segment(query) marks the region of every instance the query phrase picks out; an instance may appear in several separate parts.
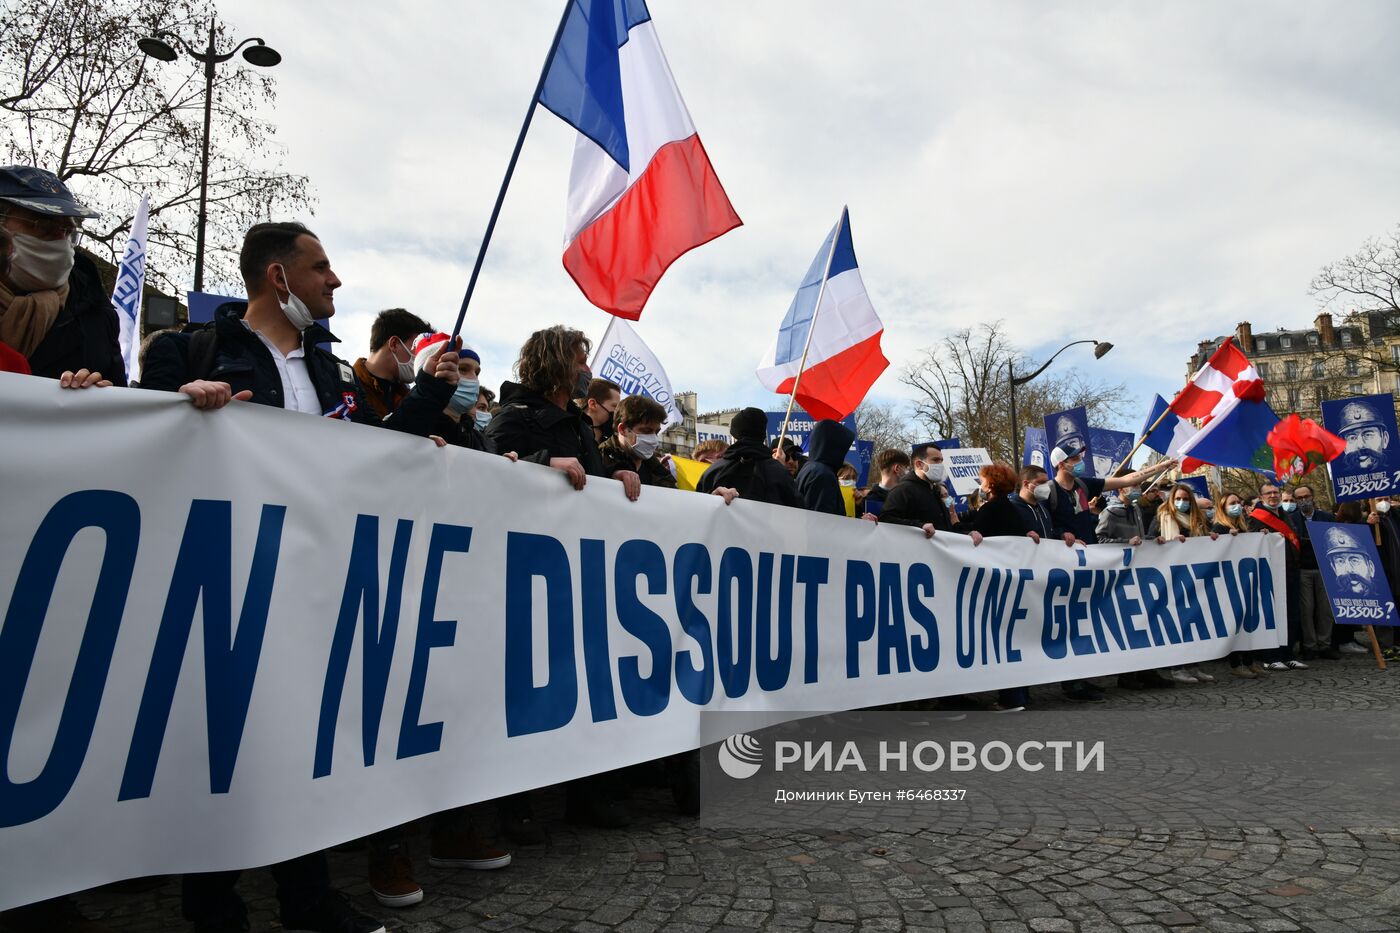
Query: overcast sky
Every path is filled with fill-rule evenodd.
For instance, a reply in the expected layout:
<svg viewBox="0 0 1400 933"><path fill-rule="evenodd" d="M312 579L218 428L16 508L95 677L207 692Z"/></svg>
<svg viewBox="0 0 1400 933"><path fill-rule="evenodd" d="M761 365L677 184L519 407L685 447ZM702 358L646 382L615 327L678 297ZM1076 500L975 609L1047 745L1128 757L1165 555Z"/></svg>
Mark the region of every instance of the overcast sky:
<svg viewBox="0 0 1400 933"><path fill-rule="evenodd" d="M855 248L892 364L871 392L879 400L908 399L897 373L921 349L965 325L1004 318L1014 340L1038 360L1073 338L1109 340L1117 347L1098 363L1084 346L1056 362L1128 384L1142 408L1124 412L1121 426L1138 427L1152 392L1175 393L1196 344L1248 319L1259 329L1308 324L1317 311L1306 287L1316 269L1400 221L1400 4L1389 2L1076 3L651 0L654 23L697 127L744 226L679 259L656 289L637 328L665 364L677 390L698 389L702 410L776 402L752 374L807 267L844 203L850 206ZM220 10L238 36L260 35L283 54L274 121L289 170L308 174L320 199L313 225L344 282L333 324L350 359L362 354L375 310L404 305L444 329L451 326L500 180L562 7L559 0L390 4L221 0ZM563 212L574 131L541 109L530 132L464 330L482 352L486 385L507 378L518 346L533 328L564 322L600 338L608 317L584 300L561 266Z"/></svg>

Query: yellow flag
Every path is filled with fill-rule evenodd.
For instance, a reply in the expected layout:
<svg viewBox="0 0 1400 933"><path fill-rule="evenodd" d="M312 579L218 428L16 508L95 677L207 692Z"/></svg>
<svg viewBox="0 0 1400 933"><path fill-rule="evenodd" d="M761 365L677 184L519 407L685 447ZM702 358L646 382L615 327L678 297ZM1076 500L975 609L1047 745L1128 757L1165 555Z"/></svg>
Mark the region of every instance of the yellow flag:
<svg viewBox="0 0 1400 933"><path fill-rule="evenodd" d="M855 499L854 495L855 491L854 487L845 486L841 486L840 490L844 503L846 516L855 518Z"/></svg>
<svg viewBox="0 0 1400 933"><path fill-rule="evenodd" d="M710 464L704 462L673 455L672 462L676 468L676 478L678 487L684 490L695 491L701 476L709 468Z"/></svg>

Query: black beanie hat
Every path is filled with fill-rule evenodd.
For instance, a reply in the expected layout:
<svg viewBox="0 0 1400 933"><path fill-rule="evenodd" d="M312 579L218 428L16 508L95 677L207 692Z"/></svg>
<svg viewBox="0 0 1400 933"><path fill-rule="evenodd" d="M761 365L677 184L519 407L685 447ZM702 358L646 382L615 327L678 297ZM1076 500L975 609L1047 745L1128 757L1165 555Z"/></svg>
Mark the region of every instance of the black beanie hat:
<svg viewBox="0 0 1400 933"><path fill-rule="evenodd" d="M762 441L767 437L768 419L766 413L755 407L747 407L736 414L730 424L730 434L737 440L753 440Z"/></svg>

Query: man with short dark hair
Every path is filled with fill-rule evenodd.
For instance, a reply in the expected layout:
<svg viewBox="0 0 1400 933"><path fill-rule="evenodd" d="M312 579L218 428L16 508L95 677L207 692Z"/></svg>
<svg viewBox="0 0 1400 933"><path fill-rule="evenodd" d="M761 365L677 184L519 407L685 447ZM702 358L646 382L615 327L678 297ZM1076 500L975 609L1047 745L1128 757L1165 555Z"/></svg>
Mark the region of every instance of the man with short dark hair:
<svg viewBox="0 0 1400 933"><path fill-rule="evenodd" d="M881 523L908 525L922 528L926 537L931 537L938 531L951 531L955 518L944 502L945 488L943 484L946 475L941 448L932 443L921 443L912 449L912 470L906 471L900 480L887 495L879 517Z"/></svg>
<svg viewBox="0 0 1400 933"><path fill-rule="evenodd" d="M317 345L337 339L315 321L335 314L333 293L341 285L317 236L299 223L264 223L249 229L239 261L249 301L224 303L216 312L213 324L180 333L163 334L149 347L141 386L189 395L197 408L216 411L235 399L348 421L387 426L427 437L452 395L458 376L456 352L438 352L429 359L396 414L382 422L365 404L352 366ZM354 909L331 889L325 853L317 851L273 866L283 928L322 933L383 933L384 926ZM198 933L246 929L246 908L235 891L238 870L186 875L183 884L183 913ZM308 465L288 464L288 470L308 470Z"/></svg>
<svg viewBox="0 0 1400 933"><path fill-rule="evenodd" d="M911 464L911 457L902 450L892 448L881 451L876 455L873 465L879 476L878 483L870 487L861 503L861 517L874 521L880 513L888 495Z"/></svg>
<svg viewBox="0 0 1400 933"><path fill-rule="evenodd" d="M589 380L584 396L575 400L594 429L595 443L600 444L613 433L615 413L621 399L621 387L611 380L596 377Z"/></svg>
<svg viewBox="0 0 1400 933"><path fill-rule="evenodd" d="M411 349L416 338L435 329L430 324L404 308L382 310L372 323L368 356L359 358L354 365L354 371L360 382L364 398L376 415L382 419L395 412L409 392L409 388L416 375Z"/></svg>
<svg viewBox="0 0 1400 933"><path fill-rule="evenodd" d="M632 395L621 400L614 411L614 432L599 447L606 474L610 476L619 470L636 471L642 485L675 489L677 485L674 477L657 455L660 444L660 430L666 419L666 409L653 400L642 395Z"/></svg>

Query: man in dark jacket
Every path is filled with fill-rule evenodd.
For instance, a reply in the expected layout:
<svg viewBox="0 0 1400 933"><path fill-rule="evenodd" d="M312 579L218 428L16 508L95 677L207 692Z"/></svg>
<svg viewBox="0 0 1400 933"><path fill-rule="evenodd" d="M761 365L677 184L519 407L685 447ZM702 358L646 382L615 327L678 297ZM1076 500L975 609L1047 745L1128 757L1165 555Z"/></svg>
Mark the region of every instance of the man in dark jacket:
<svg viewBox="0 0 1400 933"><path fill-rule="evenodd" d="M941 449L930 442L916 445L912 452L913 469L906 472L887 496L879 517L879 522L922 527L927 537L937 531L953 530L953 518L944 502L944 485L945 471Z"/></svg>
<svg viewBox="0 0 1400 933"><path fill-rule="evenodd" d="M416 374L412 347L419 336L434 330L430 324L405 309L396 308L381 311L371 325L369 355L355 361L354 370L360 384L364 400L381 420L395 411L407 396Z"/></svg>
<svg viewBox="0 0 1400 933"><path fill-rule="evenodd" d="M65 371L97 373L115 385L126 386L125 369L119 345L119 320L92 261L75 251L74 243L84 219L95 218L99 214L79 203L55 174L28 166L0 166L0 223L13 237L11 269L0 281L0 341L24 354L34 375L58 379Z"/></svg>
<svg viewBox="0 0 1400 933"><path fill-rule="evenodd" d="M660 430L666 418L666 409L646 396L633 395L622 399L614 410L613 431L599 448L605 473L610 476L622 469L637 472L642 485L676 489L676 480L657 454L660 442Z"/></svg>
<svg viewBox="0 0 1400 933"><path fill-rule="evenodd" d="M836 420L822 419L815 424L809 441L809 458L796 477L796 485L805 507L809 510L842 516L846 514L837 474L855 438L854 432Z"/></svg>
<svg viewBox="0 0 1400 933"><path fill-rule="evenodd" d="M298 223L263 223L249 229L240 254L240 268L249 297L248 303L227 303L218 310L213 326L192 332L162 335L148 348L141 386L186 393L200 409L219 409L236 399L299 412L397 428L427 436L453 392L459 375L456 352L435 353L396 414L383 423L365 405L351 365L316 345L336 338L314 321L334 315L333 291L341 286L316 235ZM325 852L314 852L273 866L283 928L332 933L383 933L383 925L355 910L331 890ZM183 914L198 930L235 929L246 922L246 909L234 889L239 871L186 875L183 887Z"/></svg>
<svg viewBox="0 0 1400 933"><path fill-rule="evenodd" d="M803 504L792 478L785 466L773 458L773 450L766 444L767 416L760 408L748 407L736 414L728 427L734 440L723 456L707 469L697 484L698 492L710 494L722 487L736 488L741 499L800 508Z"/></svg>
<svg viewBox="0 0 1400 933"><path fill-rule="evenodd" d="M1285 516L1297 533L1300 541L1299 554L1301 645L1301 655L1304 660L1314 659L1337 660L1342 655L1332 644L1333 613L1323 585L1316 555L1310 542L1312 522L1336 522L1333 513L1317 509L1313 489L1307 485L1298 485L1292 492L1297 511Z"/></svg>
<svg viewBox="0 0 1400 933"><path fill-rule="evenodd" d="M861 517L875 520L883 507L888 494L911 465L911 457L902 450L891 448L882 451L875 457L874 466L879 474L879 482L871 486L861 502L858 511Z"/></svg>
<svg viewBox="0 0 1400 933"><path fill-rule="evenodd" d="M1294 656L1292 646L1300 641L1302 628L1300 554L1302 543L1295 528L1282 508L1282 491L1279 486L1267 482L1260 486L1258 505L1250 512L1248 526L1250 532L1279 533L1285 538L1285 580L1287 627L1286 643L1278 648L1264 653L1274 658L1263 666L1271 671L1307 670L1308 666Z"/></svg>

